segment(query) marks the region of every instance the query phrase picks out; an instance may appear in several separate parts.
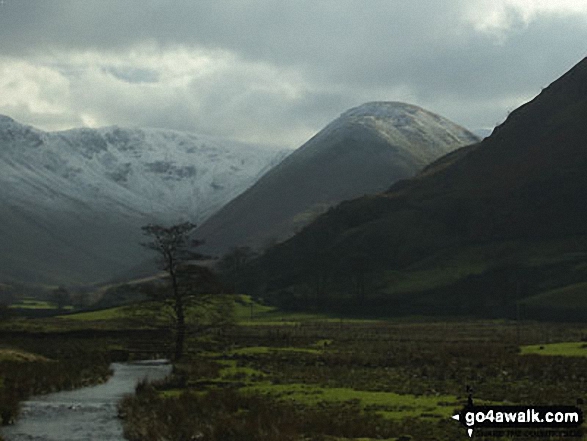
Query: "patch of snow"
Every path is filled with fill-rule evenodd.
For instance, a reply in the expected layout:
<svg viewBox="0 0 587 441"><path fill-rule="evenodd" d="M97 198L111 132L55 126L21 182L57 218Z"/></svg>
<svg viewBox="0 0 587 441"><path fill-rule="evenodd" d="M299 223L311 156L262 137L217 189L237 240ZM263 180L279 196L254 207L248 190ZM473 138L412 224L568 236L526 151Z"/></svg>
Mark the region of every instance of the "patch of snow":
<svg viewBox="0 0 587 441"><path fill-rule="evenodd" d="M180 218L200 222L255 182L263 172L285 156L284 151L275 151L221 139L162 129L126 129L115 126L97 129L81 128L58 132L43 132L17 123L9 117L0 116L0 187L6 189L6 183L11 182L12 193L3 197L29 201L30 206L42 206L63 209L71 199L90 205L97 210L129 211L171 222Z"/></svg>

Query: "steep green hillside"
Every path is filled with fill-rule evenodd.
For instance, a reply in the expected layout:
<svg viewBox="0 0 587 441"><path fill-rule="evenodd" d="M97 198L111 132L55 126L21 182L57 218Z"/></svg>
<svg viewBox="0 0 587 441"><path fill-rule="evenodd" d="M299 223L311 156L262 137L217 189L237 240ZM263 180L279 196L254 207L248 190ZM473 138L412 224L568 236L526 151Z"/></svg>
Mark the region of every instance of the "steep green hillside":
<svg viewBox="0 0 587 441"><path fill-rule="evenodd" d="M583 263L587 261L587 172L587 58L529 102L516 110L489 138L441 158L415 178L397 183L386 193L345 202L327 212L289 241L270 250L257 263L255 281L276 301L288 306L352 310L363 309L378 313L423 312L508 316L520 314L519 300L561 287L587 281L587 272ZM559 292L552 294L570 308L575 306L575 298L561 297Z"/></svg>

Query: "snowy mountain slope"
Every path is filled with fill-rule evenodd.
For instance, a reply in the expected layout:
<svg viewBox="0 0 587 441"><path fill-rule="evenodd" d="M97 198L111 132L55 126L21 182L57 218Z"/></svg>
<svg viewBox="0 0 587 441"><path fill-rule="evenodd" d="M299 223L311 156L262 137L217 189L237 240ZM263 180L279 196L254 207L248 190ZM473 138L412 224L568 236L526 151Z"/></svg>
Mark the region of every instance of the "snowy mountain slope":
<svg viewBox="0 0 587 441"><path fill-rule="evenodd" d="M479 141L477 137L469 131L447 119L417 106L401 102L370 102L344 112L321 132L319 136L329 136L333 132L340 130L346 126L351 125L363 126L375 130L390 143L399 146L410 146L406 149L420 161L427 163L438 157L440 151L450 151L454 149L454 145L464 145Z"/></svg>
<svg viewBox="0 0 587 441"><path fill-rule="evenodd" d="M137 264L146 255L138 244L142 239L139 227L149 222L170 223L186 220L199 223L252 184L266 171L282 159L289 152L272 150L194 134L156 129L125 129L117 127L94 129L82 128L59 132L45 132L18 123L8 117L0 115L0 280L31 278L47 282L62 281L90 282L107 278Z"/></svg>
<svg viewBox="0 0 587 441"><path fill-rule="evenodd" d="M346 111L265 175L254 185L232 201L201 225L197 232L198 236L205 238L208 252L221 254L233 246L246 245L258 248L289 237L329 207L344 200L384 191L396 181L413 176L426 165L450 151L479 141L475 135L448 120L414 105L396 102L371 102Z"/></svg>

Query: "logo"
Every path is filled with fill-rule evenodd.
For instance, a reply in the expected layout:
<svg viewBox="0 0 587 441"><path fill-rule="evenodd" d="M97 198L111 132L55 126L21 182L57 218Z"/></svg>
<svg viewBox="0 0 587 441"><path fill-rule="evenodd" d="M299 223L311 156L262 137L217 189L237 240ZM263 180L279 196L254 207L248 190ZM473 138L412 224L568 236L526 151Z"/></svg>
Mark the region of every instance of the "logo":
<svg viewBox="0 0 587 441"><path fill-rule="evenodd" d="M474 405L472 397L472 390L467 386L468 398L467 403L460 412L451 417L463 425L469 436L473 436L474 430L482 429L484 436L486 431L507 430L507 436L511 436L514 431L524 431L524 436L530 436L534 434L541 436L564 433L573 436L580 433L580 427L584 421L582 410L575 406L533 406L513 405L509 406L503 405Z"/></svg>

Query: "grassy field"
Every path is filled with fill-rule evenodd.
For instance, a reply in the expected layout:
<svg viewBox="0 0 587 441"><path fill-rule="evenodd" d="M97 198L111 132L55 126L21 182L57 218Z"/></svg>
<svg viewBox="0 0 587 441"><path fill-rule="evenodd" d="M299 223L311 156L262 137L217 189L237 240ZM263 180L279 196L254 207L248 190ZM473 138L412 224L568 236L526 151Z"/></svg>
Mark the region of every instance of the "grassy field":
<svg viewBox="0 0 587 441"><path fill-rule="evenodd" d="M522 354L534 354L548 356L558 356L581 357L587 357L587 342L582 341L580 342L567 342L533 345L524 346L520 349Z"/></svg>
<svg viewBox="0 0 587 441"><path fill-rule="evenodd" d="M44 300L40 300L31 298L25 298L16 303L12 303L8 308L15 309L21 309L44 310L57 310L58 306L56 303ZM73 306L69 305L62 308L65 310L73 310Z"/></svg>
<svg viewBox="0 0 587 441"><path fill-rule="evenodd" d="M233 316L236 324L244 326L260 326L267 325L271 326L286 325L298 325L302 323L315 321L324 322L340 322L341 319L324 314L282 311L275 307L264 305L253 300L250 296L244 295L233 296L234 300ZM79 323L71 326L79 326L80 323L85 322L85 326L91 326L91 323L96 323L100 322L104 326L114 323L118 326L125 326L119 322L128 318L126 307L115 307L96 311L82 312L62 315L56 317L62 324L68 321ZM347 319L345 321L358 322L370 322L373 320ZM53 320L46 320L45 323L57 323Z"/></svg>
<svg viewBox="0 0 587 441"><path fill-rule="evenodd" d="M135 398L128 398L121 404L127 439L146 441L168 439L239 440L440 440L468 439L462 427L450 418L467 401L467 386L473 389L474 403L553 404L573 405L579 400L585 400L587 388L587 325L535 323L518 323L506 321L404 319L386 320L350 319L318 314L289 313L258 303L248 296L236 296L233 326L189 335L186 359L175 365L173 377L156 385L141 385ZM41 319L16 321L2 326L11 332L10 346L0 350L0 400L13 366L33 366L47 378L47 388L61 388L54 366L66 360L85 360L96 349L104 361L114 354L129 358L137 347L156 347L164 352L166 343L164 336L133 336L137 331L126 320L122 307L104 310ZM84 363L71 368L72 386L89 380ZM21 329L22 337L14 334L14 329ZM32 386L22 396L32 392Z"/></svg>
<svg viewBox="0 0 587 441"><path fill-rule="evenodd" d="M13 309L57 309L57 305L56 305L51 302L41 300L33 299L24 299L16 303L11 304L9 307Z"/></svg>
<svg viewBox="0 0 587 441"><path fill-rule="evenodd" d="M523 303L530 306L538 306L552 308L558 308L562 305L573 305L573 307L585 309L587 306L587 283L579 283L548 291L524 300Z"/></svg>
<svg viewBox="0 0 587 441"><path fill-rule="evenodd" d="M258 325L244 315L243 323L219 335L215 342L192 340L190 357L176 366L174 378L123 403L129 416L125 422L129 439L151 440L149 432L172 439L198 433L210 440L253 439L257 440L304 439L345 440L390 439L447 440L466 439L466 433L450 417L467 402L467 386L474 389L475 404L573 404L584 399L587 388L587 360L583 353L581 338L587 337L587 326L534 323L518 324L504 321L421 322L358 320L334 320L330 317L279 316L271 323L270 317L278 311L259 308ZM211 407L210 414L199 412L201 406ZM157 415L147 421L145 415Z"/></svg>
<svg viewBox="0 0 587 441"><path fill-rule="evenodd" d="M116 307L94 311L82 312L60 316L56 317L63 320L70 320L84 322L105 321L109 321L123 319L126 317L125 308L123 307Z"/></svg>

